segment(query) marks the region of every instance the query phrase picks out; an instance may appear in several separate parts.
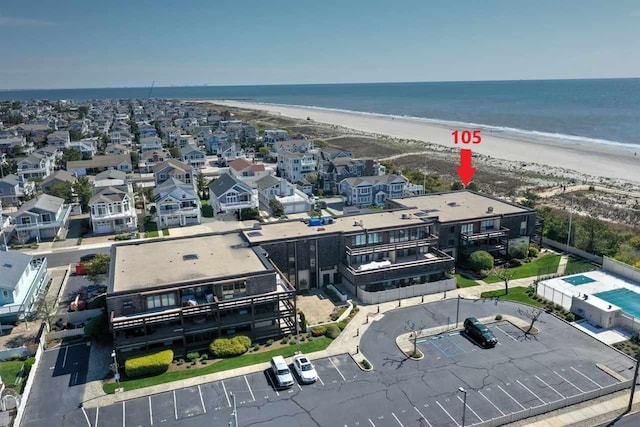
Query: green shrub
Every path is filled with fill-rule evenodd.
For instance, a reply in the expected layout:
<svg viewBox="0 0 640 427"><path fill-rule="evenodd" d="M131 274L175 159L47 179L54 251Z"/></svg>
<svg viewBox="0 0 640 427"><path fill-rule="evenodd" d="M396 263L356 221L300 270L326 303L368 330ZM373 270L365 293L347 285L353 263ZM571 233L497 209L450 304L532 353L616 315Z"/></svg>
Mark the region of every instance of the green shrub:
<svg viewBox="0 0 640 427"><path fill-rule="evenodd" d="M90 300L89 301L87 305L87 309L93 309L106 308L106 294L102 294Z"/></svg>
<svg viewBox="0 0 640 427"><path fill-rule="evenodd" d="M159 352L147 355L131 358L125 361L125 372L127 376L131 378L161 374L165 372L173 361L173 356L174 354L172 350L165 350Z"/></svg>
<svg viewBox="0 0 640 427"><path fill-rule="evenodd" d="M338 337L340 333L340 330L338 326L332 324L327 327L325 334L325 336L331 339L334 339Z"/></svg>
<svg viewBox="0 0 640 427"><path fill-rule="evenodd" d="M271 346L274 342L274 340L272 339L270 339L266 341L265 346Z"/></svg>
<svg viewBox="0 0 640 427"><path fill-rule="evenodd" d="M303 331L306 327L306 317L304 313L300 310L299 309L298 313L300 321L300 327ZM273 199L271 200L275 200L277 199Z"/></svg>
<svg viewBox="0 0 640 427"><path fill-rule="evenodd" d="M108 341L111 336L109 332L109 328L106 314L102 312L102 314L91 319L87 322L84 328L84 334L89 338L93 340L104 342Z"/></svg>
<svg viewBox="0 0 640 427"><path fill-rule="evenodd" d="M295 345L297 344L297 340L296 339L292 339L289 341L289 345Z"/></svg>
<svg viewBox="0 0 640 427"><path fill-rule="evenodd" d="M518 259L522 259L526 258L529 252L529 248L526 242L521 242L509 246L508 253L510 257Z"/></svg>
<svg viewBox="0 0 640 427"><path fill-rule="evenodd" d="M239 335L231 338L219 338L215 340L210 344L209 349L212 355L217 358L232 357L240 355L246 352L251 345L251 341L249 337Z"/></svg>
<svg viewBox="0 0 640 427"><path fill-rule="evenodd" d="M494 265L494 258L488 252L484 251L476 251L471 254L469 261L470 267L473 271L478 272L485 270L489 270L493 269Z"/></svg>
<svg viewBox="0 0 640 427"><path fill-rule="evenodd" d="M518 259L513 259L509 261L509 267L514 268L514 267L518 267L522 266L523 262L522 260Z"/></svg>
<svg viewBox="0 0 640 427"><path fill-rule="evenodd" d="M208 358L208 354L204 353L206 354L202 354L201 359L201 361L208 360L209 356Z"/></svg>
<svg viewBox="0 0 640 427"><path fill-rule="evenodd" d="M575 321L575 315L573 313L569 313L565 316L565 320L571 322Z"/></svg>
<svg viewBox="0 0 640 427"><path fill-rule="evenodd" d="M187 359L192 362L195 362L200 356L198 352L191 352L186 355L186 357Z"/></svg>
<svg viewBox="0 0 640 427"><path fill-rule="evenodd" d="M371 369L372 366L371 366L370 362L366 359L362 359L361 363L364 368L367 369Z"/></svg>
<svg viewBox="0 0 640 427"><path fill-rule="evenodd" d="M495 317L495 320L499 321L503 319L503 316L501 314L497 314Z"/></svg>
<svg viewBox="0 0 640 427"><path fill-rule="evenodd" d="M528 250L528 256L531 257L537 257L539 253L539 249L535 246L530 246Z"/></svg>
<svg viewBox="0 0 640 427"><path fill-rule="evenodd" d="M560 304L555 304L554 308L559 311L561 311L565 308Z"/></svg>
<svg viewBox="0 0 640 427"><path fill-rule="evenodd" d="M341 331L345 329L348 323L348 320L346 319L337 323L337 325Z"/></svg>
<svg viewBox="0 0 640 427"><path fill-rule="evenodd" d="M313 328L312 327L311 334L313 337L317 337L324 336L326 333L327 327L323 325L322 326L318 326Z"/></svg>
<svg viewBox="0 0 640 427"><path fill-rule="evenodd" d="M337 310L331 313L330 318L332 321L336 321L346 310L348 308L345 306L343 307L341 307Z"/></svg>
<svg viewBox="0 0 640 427"><path fill-rule="evenodd" d="M300 336L299 340L300 342L304 342L306 339L304 335L303 335L301 336Z"/></svg>

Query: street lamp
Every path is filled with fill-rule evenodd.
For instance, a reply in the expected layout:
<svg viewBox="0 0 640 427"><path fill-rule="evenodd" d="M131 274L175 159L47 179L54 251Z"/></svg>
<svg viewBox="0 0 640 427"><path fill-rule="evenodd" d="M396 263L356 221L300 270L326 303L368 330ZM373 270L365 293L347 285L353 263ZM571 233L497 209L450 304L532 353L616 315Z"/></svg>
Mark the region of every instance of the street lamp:
<svg viewBox="0 0 640 427"><path fill-rule="evenodd" d="M115 350L112 350L111 356L113 359L113 361L114 377L117 383L117 389L119 390L121 387L120 381L120 377L117 359Z"/></svg>
<svg viewBox="0 0 640 427"><path fill-rule="evenodd" d="M460 300L465 298L458 295L457 298L457 302L456 319L456 328L458 327L459 321L459 320Z"/></svg>
<svg viewBox="0 0 640 427"><path fill-rule="evenodd" d="M466 406L467 392L463 387L459 387L458 390L459 392L463 393L463 408L462 419L462 423L461 427L463 427L465 426Z"/></svg>

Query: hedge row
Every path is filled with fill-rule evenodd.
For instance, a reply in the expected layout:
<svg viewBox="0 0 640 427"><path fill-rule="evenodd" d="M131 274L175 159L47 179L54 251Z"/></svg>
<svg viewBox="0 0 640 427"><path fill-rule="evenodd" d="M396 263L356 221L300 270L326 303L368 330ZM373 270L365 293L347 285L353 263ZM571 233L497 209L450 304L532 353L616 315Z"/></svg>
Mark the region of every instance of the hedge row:
<svg viewBox="0 0 640 427"><path fill-rule="evenodd" d="M231 338L220 338L216 339L210 344L209 349L212 355L217 358L232 357L240 355L246 352L251 345L251 340L248 336L239 335Z"/></svg>
<svg viewBox="0 0 640 427"><path fill-rule="evenodd" d="M166 350L151 354L132 358L125 361L125 374L130 378L154 375L164 373L172 363L174 355L173 350Z"/></svg>

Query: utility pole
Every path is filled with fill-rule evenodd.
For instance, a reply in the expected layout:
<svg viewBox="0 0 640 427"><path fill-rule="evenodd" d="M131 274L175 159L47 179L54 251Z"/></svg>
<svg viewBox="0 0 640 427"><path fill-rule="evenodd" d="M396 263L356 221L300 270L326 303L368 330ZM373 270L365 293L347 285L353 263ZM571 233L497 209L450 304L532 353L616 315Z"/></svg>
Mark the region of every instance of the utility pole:
<svg viewBox="0 0 640 427"><path fill-rule="evenodd" d="M459 294L457 297L457 302L456 319L456 328L458 327L459 319L460 304L460 300L463 299Z"/></svg>
<svg viewBox="0 0 640 427"><path fill-rule="evenodd" d="M463 408L462 419L462 423L461 427L465 427L466 409L467 392L463 387L459 387L458 391L462 393L463 393Z"/></svg>
<svg viewBox="0 0 640 427"><path fill-rule="evenodd" d="M232 427L239 427L238 422L237 411L236 402L236 398L234 394L232 393L230 393L233 403L233 413L232 411L234 426Z"/></svg>

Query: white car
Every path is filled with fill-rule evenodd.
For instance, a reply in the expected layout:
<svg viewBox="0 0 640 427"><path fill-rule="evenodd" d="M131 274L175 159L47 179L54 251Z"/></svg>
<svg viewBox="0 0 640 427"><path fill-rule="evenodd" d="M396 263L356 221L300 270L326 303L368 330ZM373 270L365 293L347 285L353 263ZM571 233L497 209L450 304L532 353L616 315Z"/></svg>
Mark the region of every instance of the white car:
<svg viewBox="0 0 640 427"><path fill-rule="evenodd" d="M308 358L303 354L298 354L293 357L293 366L296 373L298 377L302 383L314 383L317 379L317 373L314 366Z"/></svg>

